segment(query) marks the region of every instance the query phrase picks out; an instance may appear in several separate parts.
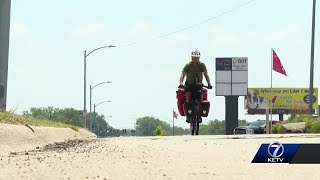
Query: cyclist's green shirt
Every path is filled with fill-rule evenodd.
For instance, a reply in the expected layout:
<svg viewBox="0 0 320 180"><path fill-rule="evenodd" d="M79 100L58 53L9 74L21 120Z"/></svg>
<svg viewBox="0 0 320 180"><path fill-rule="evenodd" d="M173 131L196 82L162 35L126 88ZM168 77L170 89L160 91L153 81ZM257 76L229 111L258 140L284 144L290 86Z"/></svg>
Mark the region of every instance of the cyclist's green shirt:
<svg viewBox="0 0 320 180"><path fill-rule="evenodd" d="M186 83L192 83L196 81L196 74L198 75L198 79L200 83L202 83L203 75L203 73L207 71L206 65L204 63L200 62L198 64L194 64L191 62L190 62L186 64L183 69L183 73L186 74Z"/></svg>

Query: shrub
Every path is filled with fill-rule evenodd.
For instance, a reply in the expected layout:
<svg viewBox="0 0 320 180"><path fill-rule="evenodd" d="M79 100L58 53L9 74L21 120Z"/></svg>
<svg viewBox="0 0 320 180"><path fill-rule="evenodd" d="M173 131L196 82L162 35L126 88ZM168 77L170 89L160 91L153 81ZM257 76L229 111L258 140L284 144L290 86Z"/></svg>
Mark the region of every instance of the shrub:
<svg viewBox="0 0 320 180"><path fill-rule="evenodd" d="M158 127L151 133L155 136L166 136L167 134L165 130L160 126L156 126Z"/></svg>
<svg viewBox="0 0 320 180"><path fill-rule="evenodd" d="M308 134L309 133L320 133L320 121L318 118L317 120L311 121L308 122L306 126Z"/></svg>
<svg viewBox="0 0 320 180"><path fill-rule="evenodd" d="M277 124L273 126L272 127L272 134L281 134L281 124Z"/></svg>

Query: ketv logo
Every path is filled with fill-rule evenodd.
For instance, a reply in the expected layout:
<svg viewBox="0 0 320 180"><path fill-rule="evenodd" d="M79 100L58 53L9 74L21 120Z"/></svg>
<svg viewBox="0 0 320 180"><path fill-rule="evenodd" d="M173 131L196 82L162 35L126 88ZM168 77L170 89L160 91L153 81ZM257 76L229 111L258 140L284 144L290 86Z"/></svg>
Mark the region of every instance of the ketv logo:
<svg viewBox="0 0 320 180"><path fill-rule="evenodd" d="M260 147L253 160L252 163L290 163L292 159L296 153L299 147L299 144L283 144L279 142L274 142L270 144L262 144Z"/></svg>
<svg viewBox="0 0 320 180"><path fill-rule="evenodd" d="M277 142L275 142L271 144L268 147L268 153L271 157L272 158L268 158L268 163L277 163L285 161L283 160L285 159L280 157L283 155L284 151L284 147L281 143Z"/></svg>

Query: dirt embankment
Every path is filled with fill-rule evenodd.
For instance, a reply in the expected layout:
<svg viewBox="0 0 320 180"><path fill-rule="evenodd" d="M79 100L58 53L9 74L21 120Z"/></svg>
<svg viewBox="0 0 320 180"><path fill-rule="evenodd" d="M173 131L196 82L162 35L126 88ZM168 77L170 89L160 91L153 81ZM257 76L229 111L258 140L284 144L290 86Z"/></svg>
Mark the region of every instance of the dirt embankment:
<svg viewBox="0 0 320 180"><path fill-rule="evenodd" d="M69 141L74 140L89 140L94 139L97 137L90 132L84 129L79 129L78 132L68 128L41 127L33 126L16 125L8 124L0 124L0 155L6 154L14 152L25 151L31 150L38 149L47 145L56 143Z"/></svg>

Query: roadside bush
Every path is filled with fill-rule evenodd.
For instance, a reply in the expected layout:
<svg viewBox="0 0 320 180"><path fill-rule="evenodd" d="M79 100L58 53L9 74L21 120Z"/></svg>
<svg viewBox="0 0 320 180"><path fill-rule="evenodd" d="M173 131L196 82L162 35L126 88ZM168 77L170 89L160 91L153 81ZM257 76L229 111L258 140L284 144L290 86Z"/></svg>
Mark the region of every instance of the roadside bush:
<svg viewBox="0 0 320 180"><path fill-rule="evenodd" d="M166 136L167 134L167 133L161 126L157 126L157 128L151 133L155 136Z"/></svg>
<svg viewBox="0 0 320 180"><path fill-rule="evenodd" d="M289 123L304 122L306 123L306 133L320 133L320 119L317 119L313 117L309 114L304 114L300 115L292 114L285 123Z"/></svg>
<svg viewBox="0 0 320 180"><path fill-rule="evenodd" d="M285 122L287 123L291 123L302 122L306 122L306 123L310 120L314 120L314 118L309 114L307 114L297 115L294 114L290 116L289 119Z"/></svg>
<svg viewBox="0 0 320 180"><path fill-rule="evenodd" d="M311 121L310 121L307 123L306 124L307 133L320 133L320 121L318 118L317 120Z"/></svg>
<svg viewBox="0 0 320 180"><path fill-rule="evenodd" d="M281 134L281 124L277 124L273 126L272 129L272 134Z"/></svg>

